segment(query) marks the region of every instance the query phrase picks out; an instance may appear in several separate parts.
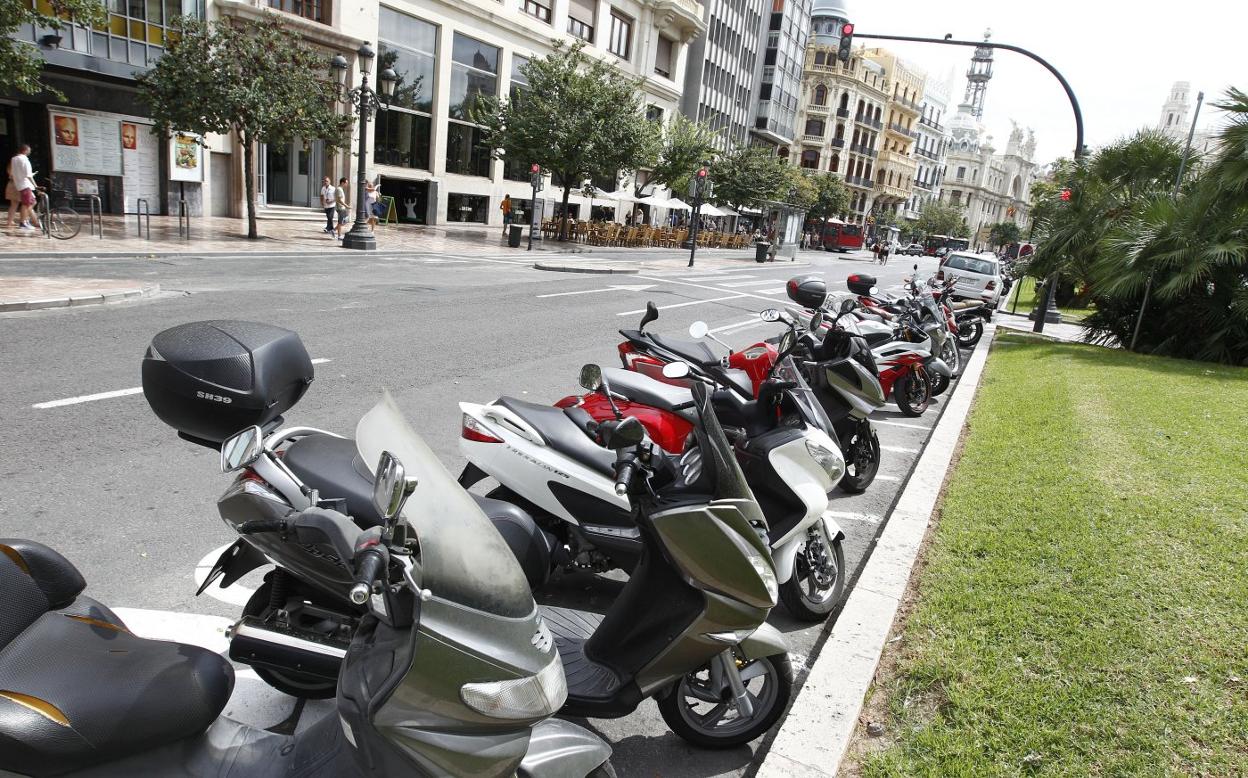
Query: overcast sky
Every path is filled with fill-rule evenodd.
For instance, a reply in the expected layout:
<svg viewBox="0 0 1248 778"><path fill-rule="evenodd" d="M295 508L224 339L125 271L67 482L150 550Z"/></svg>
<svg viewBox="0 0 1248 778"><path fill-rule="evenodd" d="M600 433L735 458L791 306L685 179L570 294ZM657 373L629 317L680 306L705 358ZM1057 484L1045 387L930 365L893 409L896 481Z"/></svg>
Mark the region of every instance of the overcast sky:
<svg viewBox="0 0 1248 778"><path fill-rule="evenodd" d="M981 39L985 28L991 28L993 41L1021 46L1048 60L1069 80L1083 111L1086 144L1094 148L1157 122L1173 81L1191 81L1191 102L1194 107L1197 92L1204 90L1206 101L1198 125L1201 129L1222 118L1208 103L1219 100L1230 84L1248 92L1248 3L1243 0L1189 0L1163 3L1156 0L1036 0L1008 3L997 0L845 0L857 33L878 33L942 38L949 32L956 39ZM1073 153L1075 133L1073 115L1061 86L1042 66L1019 54L997 50L983 117L998 149L1003 151L1010 132L1009 118L1036 130L1037 160L1042 163ZM956 68L950 107L951 114L963 99L972 48L860 40L856 44L886 46L941 81L948 77L951 67Z"/></svg>

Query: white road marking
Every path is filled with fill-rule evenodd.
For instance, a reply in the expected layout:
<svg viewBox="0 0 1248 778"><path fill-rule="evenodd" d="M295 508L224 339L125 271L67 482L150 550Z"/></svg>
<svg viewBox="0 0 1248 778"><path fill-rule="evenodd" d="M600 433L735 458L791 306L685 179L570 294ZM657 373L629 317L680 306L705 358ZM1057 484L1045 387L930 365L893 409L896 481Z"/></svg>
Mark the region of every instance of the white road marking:
<svg viewBox="0 0 1248 778"><path fill-rule="evenodd" d="M48 409L119 397L130 396L142 393L142 387L132 387L130 388L117 390L56 400L33 404L31 407L35 409ZM312 365L329 363L333 360L329 358L318 358L310 360Z"/></svg>
<svg viewBox="0 0 1248 778"><path fill-rule="evenodd" d="M34 404L30 407L37 409L47 409L94 401L138 394L142 392L142 387L133 387L131 388L69 398Z"/></svg>
<svg viewBox="0 0 1248 778"><path fill-rule="evenodd" d="M761 279L757 279L752 281L728 283L721 283L717 286L727 288L755 286L774 282ZM750 276L739 276L736 278L745 278Z"/></svg>
<svg viewBox="0 0 1248 778"><path fill-rule="evenodd" d="M716 333L739 330L765 323L757 317L752 318L738 322L729 324L714 328L708 331L712 333Z"/></svg>
<svg viewBox="0 0 1248 778"><path fill-rule="evenodd" d="M787 290L783 287L778 288L768 289L759 291L760 294L768 295L781 294Z"/></svg>
<svg viewBox="0 0 1248 778"><path fill-rule="evenodd" d="M874 478L874 480L890 482L898 482L902 480L900 476L884 475L877 474Z"/></svg>
<svg viewBox="0 0 1248 778"><path fill-rule="evenodd" d="M741 298L748 295L740 293L736 293L728 296L706 299L693 300L685 302L661 306L657 306L659 311L666 310L705 303L717 302ZM644 313L646 309L641 309L617 313L616 316L623 316L634 315Z"/></svg>
<svg viewBox="0 0 1248 778"><path fill-rule="evenodd" d="M639 275L638 278L643 278L647 280L653 280L660 281L671 284L677 284L715 291L723 291L722 287L676 280L653 276L643 276ZM770 302L770 298L760 295L748 292L738 292L738 296L753 297Z"/></svg>
<svg viewBox="0 0 1248 778"><path fill-rule="evenodd" d="M874 419L871 423L912 429L927 430L931 429L931 425L925 425L887 420L882 420Z"/></svg>
<svg viewBox="0 0 1248 778"><path fill-rule="evenodd" d="M878 523L883 517L855 512L834 511L828 510L825 513L833 518L838 519L865 522Z"/></svg>
<svg viewBox="0 0 1248 778"><path fill-rule="evenodd" d="M880 449L887 451L897 453L915 454L919 453L919 449L897 446L892 446L882 445Z"/></svg>
<svg viewBox="0 0 1248 778"><path fill-rule="evenodd" d="M564 292L538 295L537 299L595 293L614 291L626 291L637 292L652 288L655 285L612 285L605 288Z"/></svg>
<svg viewBox="0 0 1248 778"><path fill-rule="evenodd" d="M238 606L244 606L252 595L254 590L236 583L224 589L219 586L218 580L205 589L204 594L227 604ZM197 563L193 573L193 578L196 588L202 585L218 559L225 550L234 543L228 543L209 552Z"/></svg>

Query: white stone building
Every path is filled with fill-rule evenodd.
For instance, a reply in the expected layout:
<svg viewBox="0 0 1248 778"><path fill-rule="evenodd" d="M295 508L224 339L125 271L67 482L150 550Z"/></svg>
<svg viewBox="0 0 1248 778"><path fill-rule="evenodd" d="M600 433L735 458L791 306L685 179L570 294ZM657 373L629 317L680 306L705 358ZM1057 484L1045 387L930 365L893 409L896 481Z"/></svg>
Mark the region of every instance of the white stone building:
<svg viewBox="0 0 1248 778"><path fill-rule="evenodd" d="M949 144L949 133L948 126L949 84L928 77L920 105L921 113L917 124L918 136L914 150L917 166L917 171L911 196L904 207L903 214L907 220L917 220L924 206L930 202L939 201Z"/></svg>

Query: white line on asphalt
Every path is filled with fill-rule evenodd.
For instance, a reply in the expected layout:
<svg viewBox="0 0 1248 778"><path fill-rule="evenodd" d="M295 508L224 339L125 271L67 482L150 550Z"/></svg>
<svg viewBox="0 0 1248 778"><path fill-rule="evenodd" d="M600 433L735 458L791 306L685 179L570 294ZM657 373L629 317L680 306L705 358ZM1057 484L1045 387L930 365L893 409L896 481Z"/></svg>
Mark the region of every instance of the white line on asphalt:
<svg viewBox="0 0 1248 778"><path fill-rule="evenodd" d="M712 281L719 280L722 276L696 276L694 277L683 277L682 280L689 281Z"/></svg>
<svg viewBox="0 0 1248 778"><path fill-rule="evenodd" d="M873 420L873 424L881 424L890 426L894 426L912 429L928 430L932 429L930 425L925 425L887 420Z"/></svg>
<svg viewBox="0 0 1248 778"><path fill-rule="evenodd" d="M735 293L735 294L723 297L715 298L694 300L685 302L661 306L657 306L659 311L666 310L705 303L717 302L735 299L747 296L741 293ZM635 310L618 313L615 315L620 316L634 315L644 313L646 309Z"/></svg>
<svg viewBox="0 0 1248 778"><path fill-rule="evenodd" d="M757 279L752 281L728 283L721 283L717 285L726 288L745 287L763 285L775 282L763 279ZM738 278L744 278L749 276L738 276Z"/></svg>
<svg viewBox="0 0 1248 778"><path fill-rule="evenodd" d="M920 453L918 449L906 447L881 445L881 449L887 451L897 453L915 454Z"/></svg>
<svg viewBox="0 0 1248 778"><path fill-rule="evenodd" d="M47 409L94 401L138 394L142 392L142 387L131 388L69 398L41 403L33 404L31 408L40 409Z"/></svg>
<svg viewBox="0 0 1248 778"><path fill-rule="evenodd" d="M709 332L713 333L717 333L729 331L734 331L763 324L762 320L757 317L753 317L746 320L710 329Z"/></svg>
<svg viewBox="0 0 1248 778"><path fill-rule="evenodd" d="M30 407L36 409L48 409L119 397L130 396L142 393L142 386L68 398L34 404ZM332 362L330 358L317 358L310 361L314 365Z"/></svg>
<svg viewBox="0 0 1248 778"><path fill-rule="evenodd" d="M826 511L827 515L837 519L857 521L865 522L878 523L883 517L855 512L835 511Z"/></svg>
<svg viewBox="0 0 1248 778"><path fill-rule="evenodd" d="M769 295L780 294L785 292L787 290L783 287L779 287L781 288L776 288L764 290L759 291L760 294Z"/></svg>
<svg viewBox="0 0 1248 778"><path fill-rule="evenodd" d="M537 298L545 298L567 296L613 291L628 291L637 292L652 288L655 285L614 285L599 289L582 290L538 295Z"/></svg>
<svg viewBox="0 0 1248 778"><path fill-rule="evenodd" d="M708 285L681 281L673 279L665 279L661 277L637 275L637 278L643 278L647 280L652 280L661 281L671 284L677 284L716 291L723 291L722 287ZM738 296L753 297L770 302L770 298L748 292L738 292Z"/></svg>
<svg viewBox="0 0 1248 778"><path fill-rule="evenodd" d="M883 475L877 474L874 478L874 480L890 482L899 482L902 478L898 476L887 475Z"/></svg>

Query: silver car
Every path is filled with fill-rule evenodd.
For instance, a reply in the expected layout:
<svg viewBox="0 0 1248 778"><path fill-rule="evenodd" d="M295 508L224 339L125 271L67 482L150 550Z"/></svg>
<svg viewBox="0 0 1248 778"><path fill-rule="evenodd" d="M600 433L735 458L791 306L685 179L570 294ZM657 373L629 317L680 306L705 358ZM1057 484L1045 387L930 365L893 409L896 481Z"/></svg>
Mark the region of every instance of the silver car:
<svg viewBox="0 0 1248 778"><path fill-rule="evenodd" d="M952 252L942 259L937 278L942 280L948 277L955 277L954 298L959 299L983 300L994 307L998 304L1003 286L1003 279L999 260L990 254L976 254L968 252Z"/></svg>

